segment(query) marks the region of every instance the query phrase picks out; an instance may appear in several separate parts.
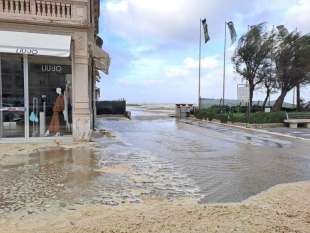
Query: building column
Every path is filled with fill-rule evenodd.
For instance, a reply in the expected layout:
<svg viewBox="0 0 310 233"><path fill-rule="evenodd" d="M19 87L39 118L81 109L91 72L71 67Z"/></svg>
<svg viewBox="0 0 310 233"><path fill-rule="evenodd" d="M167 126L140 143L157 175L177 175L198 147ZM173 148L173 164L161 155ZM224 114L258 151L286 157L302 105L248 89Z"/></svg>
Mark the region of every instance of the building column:
<svg viewBox="0 0 310 233"><path fill-rule="evenodd" d="M91 114L89 94L89 59L87 41L87 33L79 33L73 37L74 40L73 47L72 60L73 66L72 70L73 74L72 84L73 106L73 136L74 140L81 141L89 141L92 133L91 126Z"/></svg>

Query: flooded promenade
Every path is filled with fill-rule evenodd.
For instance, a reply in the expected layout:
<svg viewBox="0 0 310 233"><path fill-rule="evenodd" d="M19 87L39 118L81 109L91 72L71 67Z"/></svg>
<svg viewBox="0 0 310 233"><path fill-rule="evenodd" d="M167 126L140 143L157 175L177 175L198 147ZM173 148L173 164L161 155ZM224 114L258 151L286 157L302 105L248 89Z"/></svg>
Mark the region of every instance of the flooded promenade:
<svg viewBox="0 0 310 233"><path fill-rule="evenodd" d="M310 144L303 141L234 129L213 124L193 125L168 117L172 110L159 107L158 106L131 107L133 120L114 118L98 119L95 142L84 146L45 148L33 153L29 153L11 154L1 153L0 161L0 232L147 232L203 232L207 229L211 232L227 232L233 226L236 232L293 232L307 232L310 214L307 208L309 200L310 182L304 182L274 186L278 184L310 180ZM271 187L269 191L260 193ZM218 221L224 222L219 226ZM227 202L235 204L223 204Z"/></svg>
<svg viewBox="0 0 310 233"><path fill-rule="evenodd" d="M169 116L170 110L132 107L132 120L122 119L98 119L97 128L109 130L108 136L96 138L96 147L44 150L36 153L19 155L2 156L0 162L0 213L4 215L17 212L23 215L66 209L73 210L84 204L99 204L111 206L116 206L127 203L139 203L148 198L158 198L166 200L175 200L179 198L188 198L200 203L231 202L241 201L277 184L308 180L310 179L310 145L301 141L294 141L286 138L248 132L211 124L206 127L201 127L180 122Z"/></svg>
<svg viewBox="0 0 310 233"><path fill-rule="evenodd" d="M165 168L167 164L180 174L186 177L197 190L202 202L229 202L240 201L280 183L285 183L306 180L310 180L310 144L302 141L260 133L245 131L213 124L208 124L203 126L186 124L169 117L166 111L150 107L141 108L137 107L131 109L134 118L130 121L106 120L99 121L99 125L114 132L117 139L126 144L121 150L129 152L134 149L149 155ZM116 145L111 144L108 148L112 148Z"/></svg>

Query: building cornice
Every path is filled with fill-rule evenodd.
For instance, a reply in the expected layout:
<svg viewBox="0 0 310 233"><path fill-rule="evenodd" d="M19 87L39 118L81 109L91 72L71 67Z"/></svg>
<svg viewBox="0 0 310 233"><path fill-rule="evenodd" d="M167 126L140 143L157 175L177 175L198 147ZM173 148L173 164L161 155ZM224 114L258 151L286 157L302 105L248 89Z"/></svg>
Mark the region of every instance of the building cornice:
<svg viewBox="0 0 310 233"><path fill-rule="evenodd" d="M48 27L59 28L63 28L82 29L92 29L93 27L93 25L89 24L71 24L56 22L46 22L34 21L30 21L19 19L12 20L8 19L0 19L0 24L3 23L19 25L38 26Z"/></svg>

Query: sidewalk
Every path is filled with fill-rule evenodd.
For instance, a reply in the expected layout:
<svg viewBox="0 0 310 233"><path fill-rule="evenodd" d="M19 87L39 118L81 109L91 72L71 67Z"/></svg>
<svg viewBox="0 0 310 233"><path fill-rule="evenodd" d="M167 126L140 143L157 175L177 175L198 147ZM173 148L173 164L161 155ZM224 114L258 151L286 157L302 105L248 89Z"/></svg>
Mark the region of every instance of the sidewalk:
<svg viewBox="0 0 310 233"><path fill-rule="evenodd" d="M310 129L308 128L303 128L293 129L285 127L280 127L278 128L266 128L265 130L269 132L280 133L280 134L289 135L294 137L306 139L310 140Z"/></svg>
<svg viewBox="0 0 310 233"><path fill-rule="evenodd" d="M223 123L212 121L212 122L205 120L201 120L194 118L189 118L185 119L182 119L178 121L188 124L195 125L201 127L205 127L210 124L239 129L254 132L266 134L294 139L297 139L310 142L310 129L306 128L290 129L292 128L285 127L265 128L263 129L251 128L239 125L227 123Z"/></svg>

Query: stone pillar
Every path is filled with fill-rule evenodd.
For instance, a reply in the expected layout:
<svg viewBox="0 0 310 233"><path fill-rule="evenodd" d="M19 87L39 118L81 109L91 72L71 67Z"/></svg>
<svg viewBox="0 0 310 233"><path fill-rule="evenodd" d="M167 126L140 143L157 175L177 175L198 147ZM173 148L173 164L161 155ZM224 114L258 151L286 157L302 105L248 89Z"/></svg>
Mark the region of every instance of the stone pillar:
<svg viewBox="0 0 310 233"><path fill-rule="evenodd" d="M72 80L73 102L73 136L74 140L79 141L84 140L90 140L91 132L91 115L89 93L89 59L87 37L87 32L79 32L74 34L73 39L73 76Z"/></svg>

